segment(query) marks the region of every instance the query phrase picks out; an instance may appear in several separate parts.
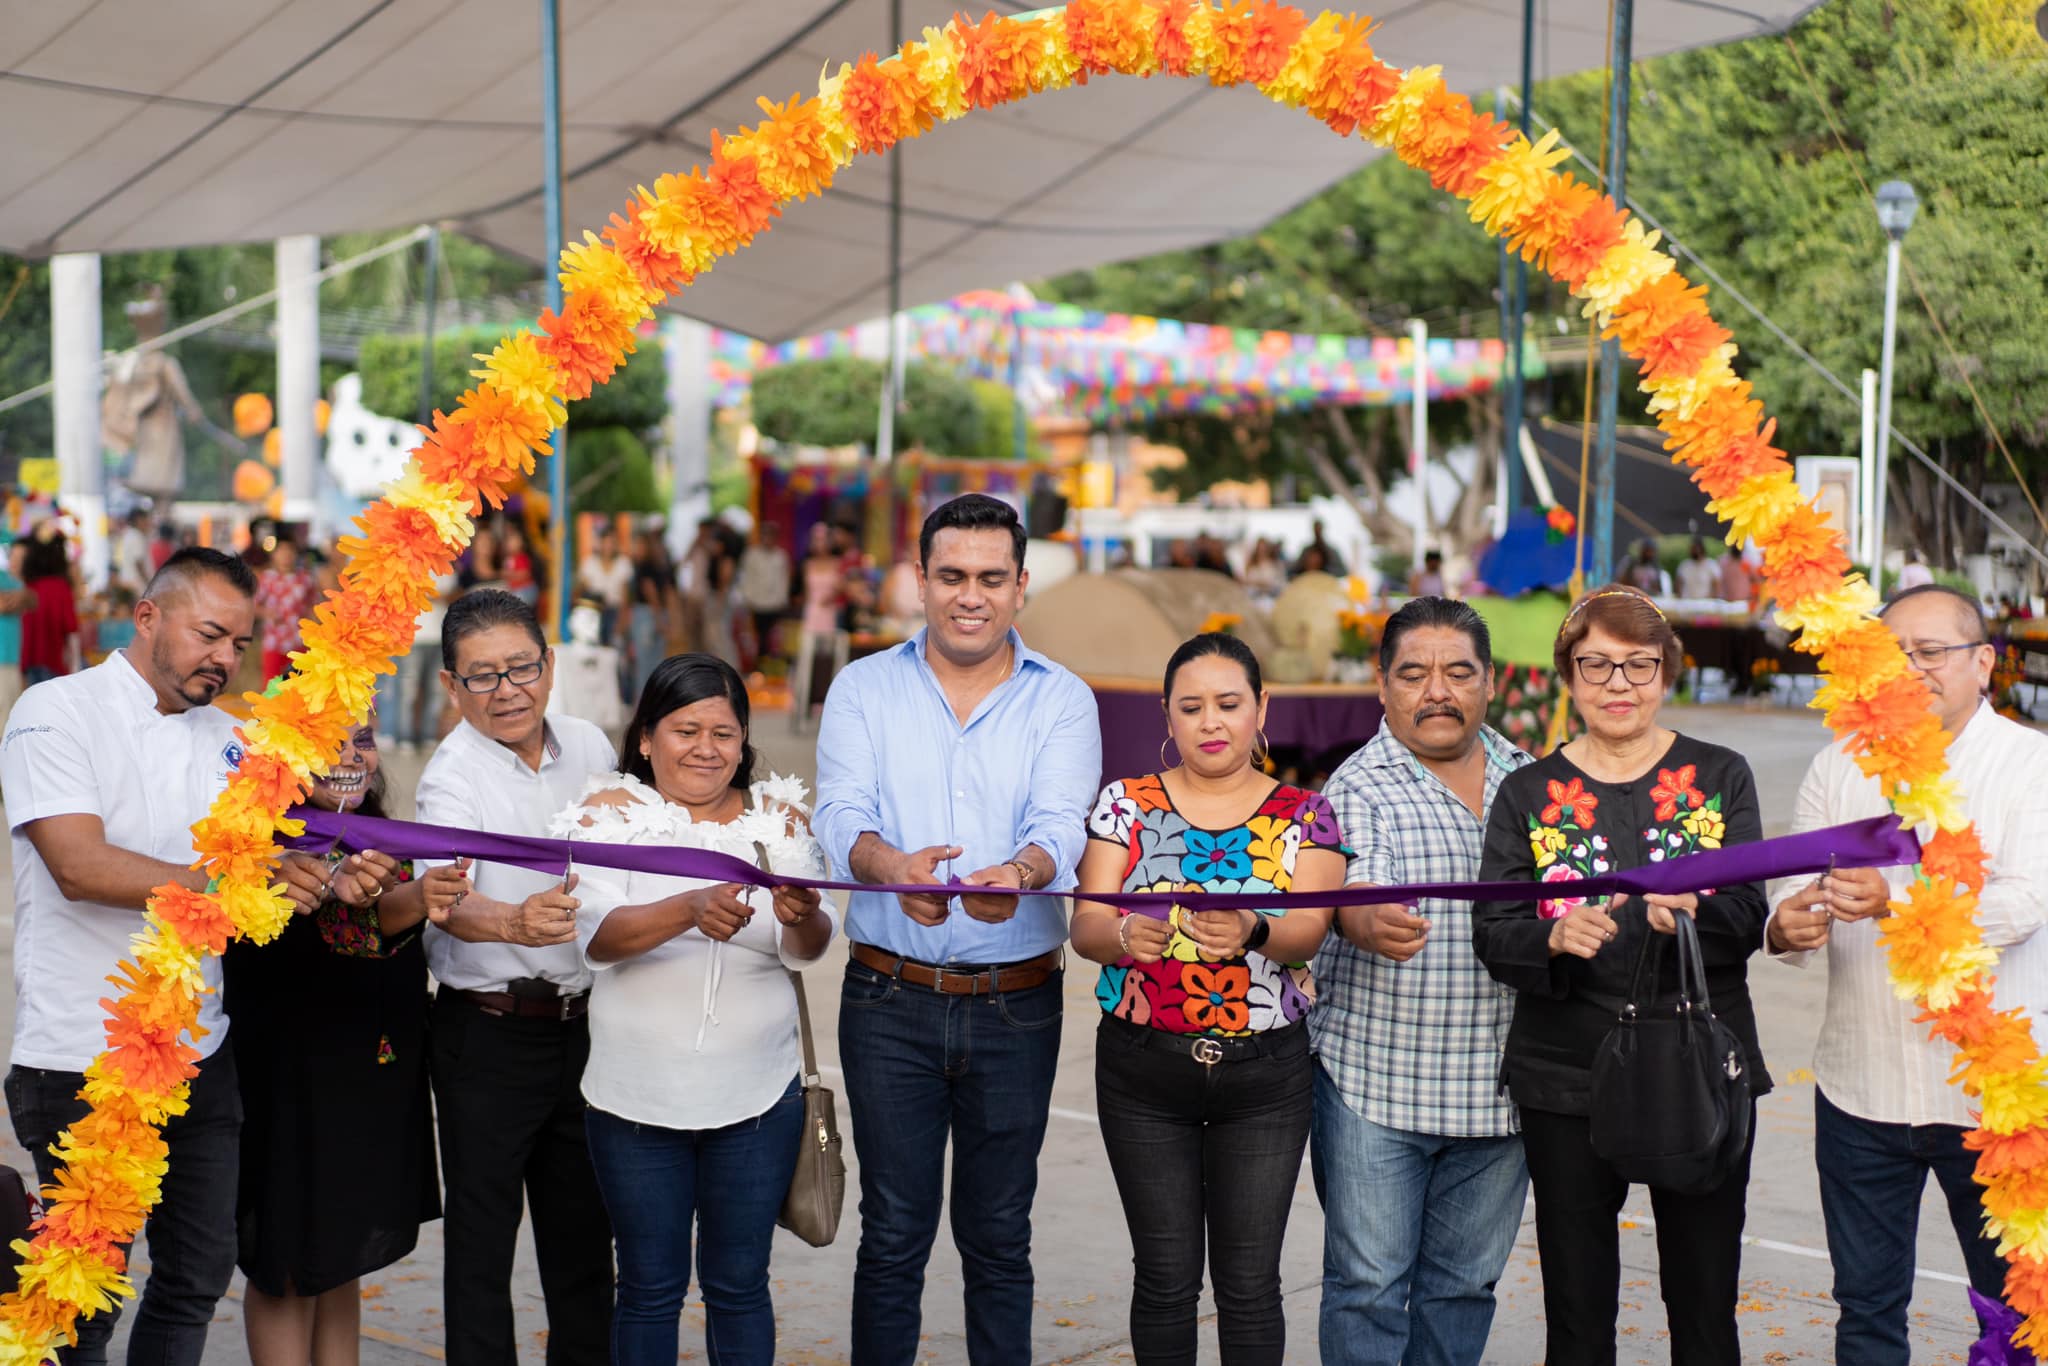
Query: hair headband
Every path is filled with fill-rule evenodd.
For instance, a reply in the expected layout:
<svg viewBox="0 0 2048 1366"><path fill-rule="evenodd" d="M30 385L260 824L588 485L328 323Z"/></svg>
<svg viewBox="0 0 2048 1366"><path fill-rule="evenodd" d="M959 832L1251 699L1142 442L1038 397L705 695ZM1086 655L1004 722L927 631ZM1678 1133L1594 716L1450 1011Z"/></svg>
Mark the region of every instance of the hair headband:
<svg viewBox="0 0 2048 1366"><path fill-rule="evenodd" d="M1622 588L1604 590L1585 596L1569 610L1560 628L1568 625L1578 612L1591 602L1602 598L1625 597L1639 601L1648 606L1662 618L1668 621L1665 615L1648 596L1638 590Z"/></svg>

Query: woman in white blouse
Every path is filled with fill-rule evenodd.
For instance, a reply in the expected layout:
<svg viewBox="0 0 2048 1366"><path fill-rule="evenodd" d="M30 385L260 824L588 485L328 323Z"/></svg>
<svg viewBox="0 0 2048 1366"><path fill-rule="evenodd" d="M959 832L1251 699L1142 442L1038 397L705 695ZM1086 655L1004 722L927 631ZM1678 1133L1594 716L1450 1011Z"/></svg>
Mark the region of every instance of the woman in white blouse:
<svg viewBox="0 0 2048 1366"><path fill-rule="evenodd" d="M814 891L783 888L773 893L687 878L579 867L578 941L596 977L589 1008L591 1050L583 1081L590 1152L614 1232L619 1264L611 1350L620 1366L674 1362L695 1237L710 1362L767 1365L774 1357L775 1328L768 1279L772 1231L798 1156L802 1116L796 999L789 974L818 959L835 931L832 908ZM825 863L806 821L801 782L779 778L755 782L745 686L733 668L711 655L687 654L666 659L651 675L624 740L625 772L593 780L583 799L556 818L554 833L595 842L683 845L725 852L780 872L823 876Z"/></svg>

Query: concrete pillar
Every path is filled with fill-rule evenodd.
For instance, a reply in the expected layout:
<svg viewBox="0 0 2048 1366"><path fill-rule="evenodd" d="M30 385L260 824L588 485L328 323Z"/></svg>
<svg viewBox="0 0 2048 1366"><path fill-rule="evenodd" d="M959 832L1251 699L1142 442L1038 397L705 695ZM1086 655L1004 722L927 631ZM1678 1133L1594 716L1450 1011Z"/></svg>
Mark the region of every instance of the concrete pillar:
<svg viewBox="0 0 2048 1366"><path fill-rule="evenodd" d="M285 521L310 523L316 516L320 447L315 407L320 395L320 342L317 274L320 268L320 238L312 234L278 238L273 249L277 290L276 351L278 371L277 423L281 433Z"/></svg>
<svg viewBox="0 0 2048 1366"><path fill-rule="evenodd" d="M50 264L51 292L54 444L60 479L59 505L77 521L81 542L81 561L88 587L98 588L107 581L109 564L104 453L100 426L103 354L100 257L92 252L54 255Z"/></svg>
<svg viewBox="0 0 2048 1366"><path fill-rule="evenodd" d="M672 545L686 547L694 538L698 522L710 513L709 454L712 413L710 370L712 355L712 329L695 319L675 318L664 321L663 336L669 410L672 489L668 531Z"/></svg>

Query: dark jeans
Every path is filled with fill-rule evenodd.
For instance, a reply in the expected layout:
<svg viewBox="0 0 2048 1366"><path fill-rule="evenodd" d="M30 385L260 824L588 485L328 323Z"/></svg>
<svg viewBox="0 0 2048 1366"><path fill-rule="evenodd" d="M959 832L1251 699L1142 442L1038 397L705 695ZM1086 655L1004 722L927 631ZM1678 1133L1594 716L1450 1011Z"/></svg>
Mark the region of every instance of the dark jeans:
<svg viewBox="0 0 2048 1366"><path fill-rule="evenodd" d="M600 1366L607 1361L613 1294L611 1231L586 1145L580 1081L589 1048L588 1023L491 1015L445 987L438 993L431 1021L430 1052L444 1175L444 1296L447 1360L455 1366L515 1366L517 1356L510 1285L522 1210L531 1210L536 1255L548 1320L548 1366Z"/></svg>
<svg viewBox="0 0 2048 1366"><path fill-rule="evenodd" d="M611 1357L616 1366L668 1366L678 1360L680 1318L691 1275L693 1235L706 1312L706 1351L712 1366L773 1366L776 1332L768 1275L775 1222L795 1168L805 1113L799 1085L794 1078L782 1097L761 1115L715 1129L680 1130L638 1123L593 1107L585 1113L590 1150L618 1249L618 1298L612 1321Z"/></svg>
<svg viewBox="0 0 2048 1366"><path fill-rule="evenodd" d="M852 1295L853 1366L904 1366L919 1355L924 1273L945 1201L945 1151L953 1144L951 1228L962 1261L968 1357L977 1366L1031 1362L1032 1273L1030 1215L1060 1042L1063 973L1028 991L949 997L849 962L842 992L839 1038L852 1132L859 1158L861 1235Z"/></svg>
<svg viewBox="0 0 2048 1366"><path fill-rule="evenodd" d="M1977 1156L1964 1147L1961 1126L1881 1123L1846 1114L1817 1091L1815 1144L1823 1214L1834 1275L1834 1296L1840 1309L1836 1333L1836 1361L1867 1366L1907 1366L1911 1358L1908 1336L1908 1306L1912 1293L1921 1198L1928 1173L1933 1173L1945 1196L1972 1286L1982 1295L2002 1301L2006 1266L1983 1228L1982 1189L1972 1180Z"/></svg>
<svg viewBox="0 0 2048 1366"><path fill-rule="evenodd" d="M1618 1219L1630 1187L1591 1147L1589 1118L1522 1108L1524 1151L1535 1196L1539 1258L1542 1269L1547 1343L1546 1366L1614 1366L1620 1266ZM1750 1147L1723 1183L1705 1194L1687 1195L1656 1187L1648 1188L1656 1227L1661 1294L1666 1307L1671 1366L1739 1366L1741 1359L1736 1320L1741 1241L1754 1136L1752 1121Z"/></svg>
<svg viewBox="0 0 2048 1366"><path fill-rule="evenodd" d="M1286 1356L1279 1262L1282 1242L1312 1122L1313 1067L1306 1026L1297 1022L1267 1040L1269 1053L1207 1065L1162 1046L1166 1041L1145 1027L1104 1015L1098 1027L1095 1074L1101 1131L1129 1226L1135 1267L1129 1325L1135 1358L1143 1366L1197 1361L1197 1306L1203 1283L1205 1238L1224 1366L1277 1366Z"/></svg>
<svg viewBox="0 0 2048 1366"><path fill-rule="evenodd" d="M242 1112L232 1047L223 1046L201 1063L191 1085L187 1112L170 1120L162 1130L168 1151L168 1170L162 1181L162 1200L149 1216L144 1230L150 1268L128 1342L129 1366L198 1366L216 1306L229 1287L237 1252L236 1210ZM33 1157L40 1185L54 1184L57 1161L48 1151L62 1129L86 1115L89 1106L76 1097L84 1082L81 1074L14 1066L5 1077L4 1090L18 1140ZM59 1349L58 1360L66 1366L97 1366L105 1361L119 1311L111 1310L77 1320L78 1346Z"/></svg>

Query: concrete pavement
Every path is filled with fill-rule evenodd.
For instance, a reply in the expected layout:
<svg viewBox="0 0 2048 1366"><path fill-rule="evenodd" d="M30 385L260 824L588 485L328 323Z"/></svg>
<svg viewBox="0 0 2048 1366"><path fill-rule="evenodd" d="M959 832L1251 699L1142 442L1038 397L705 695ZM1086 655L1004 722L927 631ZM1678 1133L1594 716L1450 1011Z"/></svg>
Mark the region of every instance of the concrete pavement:
<svg viewBox="0 0 2048 1366"><path fill-rule="evenodd" d="M1831 1361L1833 1312L1814 1170L1811 1057L1820 1017L1824 967L1801 972L1759 961L1751 973L1764 1047L1779 1088L1760 1104L1741 1310L1745 1360L1766 1363ZM1068 1012L1036 1207L1035 1263L1039 1281L1032 1359L1041 1363L1128 1362L1129 1244L1095 1122L1092 1075L1093 969L1081 963L1067 973ZM847 1310L858 1229L856 1176L851 1172L845 1222L836 1245L817 1251L779 1233L773 1270L782 1362L824 1364L847 1360ZM1828 737L1815 716L1794 708L1717 706L1669 709L1671 725L1749 754L1762 793L1767 834L1784 831L1804 766ZM379 1366L441 1357L439 1225L429 1225L414 1255L364 1282L363 1358ZM1914 1326L1916 1362L1963 1362L1974 1331L1944 1205L1931 1196L1923 1208ZM1655 1230L1640 1191L1624 1215L1621 1362L1667 1361L1657 1289ZM1283 1266L1292 1362L1315 1362L1321 1247L1321 1215L1304 1165L1287 1236ZM1542 1356L1541 1289L1532 1218L1526 1213L1515 1253L1500 1288L1500 1305L1486 1360L1503 1366L1529 1366ZM949 1234L941 1234L933 1255L925 1300L925 1362L965 1362L959 1264ZM785 715L757 717L755 739L771 769L813 777L811 741L791 735ZM530 1249L523 1246L514 1289L524 1361L542 1361L546 1326ZM839 949L808 976L822 1056L835 1062ZM209 1364L244 1360L237 1289L222 1306L205 1358ZM416 756L390 755L400 815L410 814L410 790L422 761ZM701 1306L693 1297L684 1325L683 1359L702 1359ZM27 1168L9 1130L0 1140L6 1161ZM1216 1361L1212 1329L1204 1328L1203 1361ZM363 1180L374 1180L374 1153L365 1155Z"/></svg>

